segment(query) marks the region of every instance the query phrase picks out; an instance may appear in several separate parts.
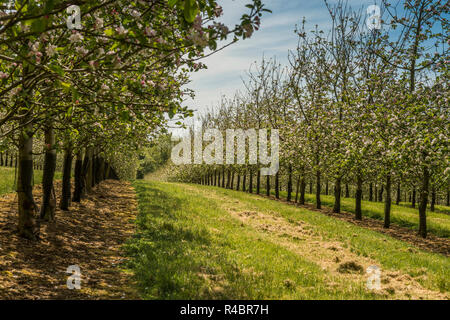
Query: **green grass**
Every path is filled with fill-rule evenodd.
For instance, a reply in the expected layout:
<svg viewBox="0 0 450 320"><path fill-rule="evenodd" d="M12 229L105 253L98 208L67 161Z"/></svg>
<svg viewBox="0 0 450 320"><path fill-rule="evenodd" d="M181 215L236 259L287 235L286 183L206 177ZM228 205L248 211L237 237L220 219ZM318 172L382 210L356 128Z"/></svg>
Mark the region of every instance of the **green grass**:
<svg viewBox="0 0 450 320"><path fill-rule="evenodd" d="M3 194L15 192L16 169L8 167L0 167L0 195ZM40 184L42 180L42 170L34 170L34 184ZM61 179L62 175L60 172L55 172L55 179Z"/></svg>
<svg viewBox="0 0 450 320"><path fill-rule="evenodd" d="M234 203L242 209L269 214L276 212L292 225L300 222L307 223L323 241L339 241L355 255L375 260L382 269L397 270L414 277L424 287L434 291L449 292L450 260L442 255L421 251L408 244L385 235L315 212L240 192L213 187L146 181L136 181L134 185L138 195L139 213L137 220L138 232L125 246L126 254L131 258L128 266L134 273L141 296L145 299L375 299L384 298L366 289L364 280L356 281L350 277L339 277L324 270L306 255L299 254L282 245L274 237L240 221L223 208L223 203Z"/></svg>
<svg viewBox="0 0 450 320"><path fill-rule="evenodd" d="M444 212L450 213L450 208L445 206L436 206L436 212L427 211L427 227L429 232L437 236L448 238L450 237L450 215ZM404 202L399 205L392 204L391 211L391 222L401 226L409 228L418 232L419 224L419 218L418 209L409 207ZM367 201L363 200L362 203L362 215L380 220L384 220L384 203ZM341 200L341 210L353 213L355 212L355 198L342 198ZM321 195L321 205L332 208L334 204L334 196L328 195ZM316 202L315 194L305 194L305 202L315 204ZM280 198L286 199L287 193L286 191L280 191ZM260 193L265 195L265 189ZM295 192L292 196L295 197Z"/></svg>

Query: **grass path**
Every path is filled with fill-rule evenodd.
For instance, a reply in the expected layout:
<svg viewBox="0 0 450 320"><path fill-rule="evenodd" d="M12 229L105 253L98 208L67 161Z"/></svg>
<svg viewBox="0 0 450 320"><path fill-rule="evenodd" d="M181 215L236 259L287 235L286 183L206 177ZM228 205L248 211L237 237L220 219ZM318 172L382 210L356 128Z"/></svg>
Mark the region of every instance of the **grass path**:
<svg viewBox="0 0 450 320"><path fill-rule="evenodd" d="M409 244L379 233L315 212L257 196L225 189L205 186L157 182L137 181L135 185L139 200L138 232L126 246L127 253L131 258L130 269L134 272L142 297L149 299L343 299L449 299L450 258L438 254L421 251ZM366 286L367 276L364 270L373 264L382 269L381 290L368 290Z"/></svg>

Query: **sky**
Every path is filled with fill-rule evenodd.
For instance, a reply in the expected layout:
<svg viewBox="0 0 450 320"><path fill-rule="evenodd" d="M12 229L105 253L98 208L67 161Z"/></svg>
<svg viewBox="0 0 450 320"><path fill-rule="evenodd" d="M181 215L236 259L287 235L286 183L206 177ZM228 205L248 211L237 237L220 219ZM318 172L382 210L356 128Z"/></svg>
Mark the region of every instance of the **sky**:
<svg viewBox="0 0 450 320"><path fill-rule="evenodd" d="M263 56L267 58L275 57L283 66L288 64L288 51L296 48L297 42L297 36L294 32L296 24L300 25L305 16L307 24L307 30L313 30L317 24L325 32L330 29L331 23L328 11L323 0L262 0L266 8L271 9L272 13L265 12L262 18L261 28L253 34L250 39L242 40L209 57L202 60L209 68L192 74L192 81L187 87L194 90L196 94L195 100L189 99L183 104L196 111L195 114L203 114L212 107L217 105L223 94L231 98L237 90L245 90L242 81L252 64L261 60ZM218 0L225 12L220 21L229 26L233 26L238 23L242 14L248 10L245 6L250 0ZM349 5L356 9L367 9L370 5L381 2L378 0L348 0ZM331 5L338 0L328 0Z"/></svg>

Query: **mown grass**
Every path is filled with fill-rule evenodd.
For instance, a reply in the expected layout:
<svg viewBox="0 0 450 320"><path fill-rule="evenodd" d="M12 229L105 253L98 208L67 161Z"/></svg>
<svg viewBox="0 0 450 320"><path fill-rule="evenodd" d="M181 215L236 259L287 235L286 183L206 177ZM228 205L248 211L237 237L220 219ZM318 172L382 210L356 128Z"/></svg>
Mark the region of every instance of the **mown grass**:
<svg viewBox="0 0 450 320"><path fill-rule="evenodd" d="M434 212L427 210L427 227L429 232L437 236L448 238L450 237L450 214L450 208L445 206L437 206L437 210ZM419 218L418 209L409 207L403 203L399 205L392 204L391 211L391 222L401 226L409 228L415 231L418 231L419 225ZM380 202L374 202L363 200L362 203L362 215L380 220L384 220L384 203ZM341 200L341 210L353 213L355 212L355 199L342 197ZM328 195L321 195L321 205L332 208L334 204L334 196ZM315 194L305 194L305 201L308 203L316 204ZM286 191L280 191L280 198L286 199L287 193ZM260 193L265 195L265 189ZM275 195L273 191L271 195ZM292 196L295 197L295 192Z"/></svg>
<svg viewBox="0 0 450 320"><path fill-rule="evenodd" d="M16 169L8 167L0 167L0 195L3 194L15 192L16 180ZM34 170L34 185L42 183L42 170ZM55 179L61 179L62 175L60 172L55 172Z"/></svg>
<svg viewBox="0 0 450 320"><path fill-rule="evenodd" d="M230 197L248 209L270 214L276 211L290 222L303 221L311 225L323 238L342 242L358 255L369 257L377 261L383 269L400 270L415 277L420 276L419 282L431 290L449 291L450 267L449 259L443 256L414 249L408 244L370 230L315 212L240 192L207 186L188 185L159 182L135 181L135 186L139 201L138 231L125 247L127 255L131 258L128 267L134 272L141 296L145 299L208 299L212 298L227 299L376 299L381 297L365 289L365 283L347 283L345 278L332 279L337 285L329 286L331 275L314 262L281 246L265 234L240 222L221 207L220 197ZM205 197L210 192L216 193L217 199Z"/></svg>

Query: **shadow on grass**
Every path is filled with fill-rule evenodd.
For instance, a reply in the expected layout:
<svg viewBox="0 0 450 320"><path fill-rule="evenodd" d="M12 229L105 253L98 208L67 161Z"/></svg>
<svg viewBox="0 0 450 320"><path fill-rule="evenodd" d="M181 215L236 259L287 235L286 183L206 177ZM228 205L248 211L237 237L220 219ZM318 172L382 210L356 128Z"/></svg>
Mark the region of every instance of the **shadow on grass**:
<svg viewBox="0 0 450 320"><path fill-rule="evenodd" d="M205 279L198 276L202 263L201 258L194 253L204 251L211 241L208 231L190 223L185 211L181 209L183 199L177 198L145 182L136 182L135 187L138 195L139 209L139 215L137 220L138 232L129 240L125 246L126 253L131 259L128 265L134 274L141 294L144 299L176 299L183 298L188 299L197 294L199 289L204 286Z"/></svg>

